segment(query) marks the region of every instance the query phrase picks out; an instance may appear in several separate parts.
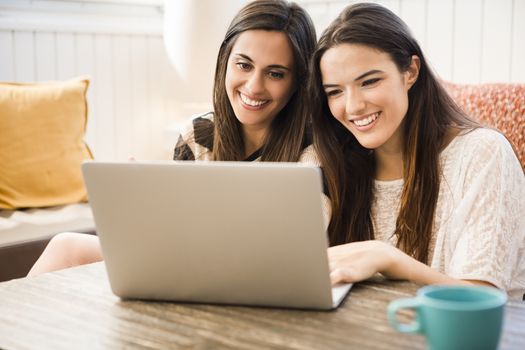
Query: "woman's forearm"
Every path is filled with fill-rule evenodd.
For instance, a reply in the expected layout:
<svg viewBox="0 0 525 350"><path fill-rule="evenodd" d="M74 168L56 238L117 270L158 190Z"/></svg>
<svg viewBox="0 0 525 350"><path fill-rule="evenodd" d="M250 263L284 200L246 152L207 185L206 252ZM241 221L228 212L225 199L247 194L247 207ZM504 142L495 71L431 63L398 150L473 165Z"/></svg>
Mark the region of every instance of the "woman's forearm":
<svg viewBox="0 0 525 350"><path fill-rule="evenodd" d="M479 280L467 280L457 279L440 272L398 250L395 255L398 255L394 260L391 267L394 271L385 271L385 274L388 278L392 273L392 277L404 279L421 284L436 284L459 285L473 285L471 284L491 286L494 287L494 285L488 282Z"/></svg>

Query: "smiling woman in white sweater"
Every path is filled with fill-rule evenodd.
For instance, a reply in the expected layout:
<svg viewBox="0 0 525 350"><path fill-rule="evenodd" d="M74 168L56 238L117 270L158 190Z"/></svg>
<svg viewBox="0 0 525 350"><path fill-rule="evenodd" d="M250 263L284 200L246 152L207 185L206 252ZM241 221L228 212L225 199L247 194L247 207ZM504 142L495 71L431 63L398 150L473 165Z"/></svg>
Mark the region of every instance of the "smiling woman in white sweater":
<svg viewBox="0 0 525 350"><path fill-rule="evenodd" d="M332 208L328 231L331 245L329 252L332 282L356 282L367 278L379 272L388 277L426 284L485 284L503 289L513 298L522 299L525 291L525 176L517 158L505 137L495 130L483 128L465 115L448 96L429 68L419 46L407 27L395 14L380 5L363 3L347 7L322 35L312 61L310 88L314 145L325 175Z"/></svg>

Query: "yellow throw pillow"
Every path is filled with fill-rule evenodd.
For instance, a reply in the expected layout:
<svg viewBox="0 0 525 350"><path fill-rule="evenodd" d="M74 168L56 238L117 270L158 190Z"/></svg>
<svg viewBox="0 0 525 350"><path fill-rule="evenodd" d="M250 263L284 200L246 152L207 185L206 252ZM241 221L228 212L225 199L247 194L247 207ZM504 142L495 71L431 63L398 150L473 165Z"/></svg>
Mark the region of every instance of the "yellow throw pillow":
<svg viewBox="0 0 525 350"><path fill-rule="evenodd" d="M88 78L78 78L70 81L27 84L0 82L0 208L9 209L62 205L86 200L86 193L81 172L81 164L84 159L92 159L92 155L87 145L83 140L87 122L87 108L86 93L89 83Z"/></svg>

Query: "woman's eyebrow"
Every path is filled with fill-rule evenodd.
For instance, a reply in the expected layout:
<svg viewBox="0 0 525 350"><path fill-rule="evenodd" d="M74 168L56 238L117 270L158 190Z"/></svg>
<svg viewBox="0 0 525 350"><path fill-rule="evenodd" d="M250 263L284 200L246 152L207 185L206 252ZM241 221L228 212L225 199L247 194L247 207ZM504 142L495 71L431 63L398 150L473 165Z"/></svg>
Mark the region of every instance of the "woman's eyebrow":
<svg viewBox="0 0 525 350"><path fill-rule="evenodd" d="M383 71L375 69L366 72L362 74L353 80L356 81L360 80L370 75L377 73L383 73Z"/></svg>
<svg viewBox="0 0 525 350"><path fill-rule="evenodd" d="M269 65L268 68L273 69L281 69L285 70L290 71L290 68L287 67L282 65L275 64L273 65Z"/></svg>
<svg viewBox="0 0 525 350"><path fill-rule="evenodd" d="M273 65L270 65L266 68L275 69L281 69L289 71L291 71L291 69L290 68L283 65L275 64L271 64ZM244 59L252 63L254 63L254 62L248 55L240 53L236 53L235 55Z"/></svg>
<svg viewBox="0 0 525 350"><path fill-rule="evenodd" d="M235 55L245 59L248 61L253 63L253 60L247 55L240 53L236 53Z"/></svg>
<svg viewBox="0 0 525 350"><path fill-rule="evenodd" d="M384 73L384 72L380 70L375 69L366 72L354 79L354 81L358 81L370 75L378 73ZM337 84L323 84L323 88L328 88L339 87L339 85Z"/></svg>

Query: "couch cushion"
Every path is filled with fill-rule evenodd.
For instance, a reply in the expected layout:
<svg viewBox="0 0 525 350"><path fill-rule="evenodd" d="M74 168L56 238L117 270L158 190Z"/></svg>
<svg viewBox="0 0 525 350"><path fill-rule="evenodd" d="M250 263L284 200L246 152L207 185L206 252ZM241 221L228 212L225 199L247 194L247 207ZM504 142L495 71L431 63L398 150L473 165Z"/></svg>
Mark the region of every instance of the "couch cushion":
<svg viewBox="0 0 525 350"><path fill-rule="evenodd" d="M7 210L0 210L0 281L26 276L30 269L42 252L52 236L59 232L66 231L71 231L95 234L95 228L90 208L87 203L80 203L42 209L32 209L11 211Z"/></svg>
<svg viewBox="0 0 525 350"><path fill-rule="evenodd" d="M78 78L71 81L29 84L9 83L0 83L0 208L8 209L62 205L87 200L80 167L83 160L92 158L91 152L83 140L87 119L86 92L89 82L86 78Z"/></svg>
<svg viewBox="0 0 525 350"><path fill-rule="evenodd" d="M40 208L21 210L0 210L0 249L3 247L22 243L40 239L46 239L51 237L57 233L65 231L85 232L94 233L95 227L91 209L87 203L79 203L64 206L60 206L41 209Z"/></svg>
<svg viewBox="0 0 525 350"><path fill-rule="evenodd" d="M460 84L444 82L444 86L459 106L463 108L467 114L484 125L496 128L502 132L512 144L523 167L525 167L525 84L499 83L471 84Z"/></svg>

